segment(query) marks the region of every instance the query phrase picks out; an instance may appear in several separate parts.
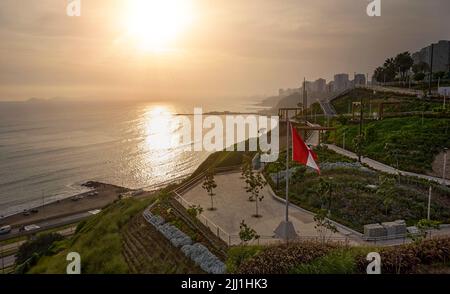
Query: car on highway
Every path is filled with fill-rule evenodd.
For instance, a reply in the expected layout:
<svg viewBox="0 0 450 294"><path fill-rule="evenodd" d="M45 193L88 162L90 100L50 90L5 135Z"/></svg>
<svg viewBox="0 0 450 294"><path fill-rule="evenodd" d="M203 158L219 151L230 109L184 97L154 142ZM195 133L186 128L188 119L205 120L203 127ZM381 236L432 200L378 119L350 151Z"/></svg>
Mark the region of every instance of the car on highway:
<svg viewBox="0 0 450 294"><path fill-rule="evenodd" d="M10 225L8 225L0 227L0 235L2 235L10 233L12 228L11 227Z"/></svg>
<svg viewBox="0 0 450 294"><path fill-rule="evenodd" d="M32 225L28 225L23 227L24 231L28 232L31 231L35 230L40 229L40 226L39 226L35 224L30 224Z"/></svg>

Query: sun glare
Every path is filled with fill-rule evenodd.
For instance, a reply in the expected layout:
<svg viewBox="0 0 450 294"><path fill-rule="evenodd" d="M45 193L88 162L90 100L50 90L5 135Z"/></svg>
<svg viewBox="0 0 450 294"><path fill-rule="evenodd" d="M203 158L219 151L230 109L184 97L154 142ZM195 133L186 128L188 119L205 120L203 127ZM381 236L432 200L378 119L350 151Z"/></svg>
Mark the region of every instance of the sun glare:
<svg viewBox="0 0 450 294"><path fill-rule="evenodd" d="M190 0L130 0L128 6L126 20L126 27L129 38L140 48L144 50L157 51L162 51L169 50L175 40L186 28L191 22L193 18L192 4Z"/></svg>

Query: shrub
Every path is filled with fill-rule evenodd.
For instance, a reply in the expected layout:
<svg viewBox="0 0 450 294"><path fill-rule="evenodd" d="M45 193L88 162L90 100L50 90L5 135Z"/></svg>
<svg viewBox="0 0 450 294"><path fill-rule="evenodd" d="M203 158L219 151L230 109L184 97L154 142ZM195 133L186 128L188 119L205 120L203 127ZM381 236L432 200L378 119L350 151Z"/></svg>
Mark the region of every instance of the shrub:
<svg viewBox="0 0 450 294"><path fill-rule="evenodd" d="M259 246L237 246L229 249L228 254L227 263L226 261L227 271L228 273L232 273L236 272L239 267L240 267L242 263L260 253L263 249L263 247Z"/></svg>
<svg viewBox="0 0 450 294"><path fill-rule="evenodd" d="M49 234L45 234L38 236L36 240L26 242L20 246L18 251L16 255L16 264L22 264L33 256L33 254L37 254L39 256L44 255L47 253L54 242L62 240L63 236L59 234L55 233L51 233Z"/></svg>
<svg viewBox="0 0 450 294"><path fill-rule="evenodd" d="M237 271L240 274L284 274L288 273L296 266L300 264L309 262L328 253L329 251L338 247L338 244L328 243L323 244L316 242L311 242L302 242L269 247L259 254L241 264Z"/></svg>
<svg viewBox="0 0 450 294"><path fill-rule="evenodd" d="M416 273L419 266L422 265L429 265L439 263L447 263L450 259L450 238L443 238L429 239L418 243L414 243L387 248L383 248L379 251L381 258L381 270L382 274L403 274ZM356 262L357 270L361 273L365 273L368 262L365 255L360 255L356 257Z"/></svg>
<svg viewBox="0 0 450 294"><path fill-rule="evenodd" d="M355 259L355 255L353 251L349 249L340 249L332 251L328 254L322 257L320 257L308 264L307 263L303 263L295 267L291 271L291 273L298 274L350 274L355 273L356 269Z"/></svg>

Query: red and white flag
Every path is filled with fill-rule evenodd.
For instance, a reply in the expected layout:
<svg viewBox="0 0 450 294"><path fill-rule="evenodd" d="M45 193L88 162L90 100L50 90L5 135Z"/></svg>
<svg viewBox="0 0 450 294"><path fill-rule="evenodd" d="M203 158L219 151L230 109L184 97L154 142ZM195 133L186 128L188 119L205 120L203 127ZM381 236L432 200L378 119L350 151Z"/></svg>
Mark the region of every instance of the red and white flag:
<svg viewBox="0 0 450 294"><path fill-rule="evenodd" d="M316 170L320 175L320 168L316 162L318 158L314 151L311 150L304 142L293 126L291 124L292 142L292 148L293 160L299 162L299 163L310 167Z"/></svg>

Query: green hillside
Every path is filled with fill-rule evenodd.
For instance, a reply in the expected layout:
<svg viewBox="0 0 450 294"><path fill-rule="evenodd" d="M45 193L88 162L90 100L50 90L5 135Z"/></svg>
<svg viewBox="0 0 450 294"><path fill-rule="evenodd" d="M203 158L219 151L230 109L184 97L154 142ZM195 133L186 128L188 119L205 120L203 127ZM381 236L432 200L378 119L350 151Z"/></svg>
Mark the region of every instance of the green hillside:
<svg viewBox="0 0 450 294"><path fill-rule="evenodd" d="M450 147L450 136L449 129L450 119L446 118L423 118L419 116L410 116L412 117L390 118L378 121L365 122L363 126L365 137L365 141L363 147L363 155L390 165L396 167L398 162L398 167L402 170L410 171L420 173L425 173L432 170L432 164L435 156L441 152L444 147ZM335 122L338 128L335 136L332 132L329 137L329 140L334 141L340 146L342 146L345 132L345 148L355 152L354 138L359 134L359 125L348 123L344 124Z"/></svg>
<svg viewBox="0 0 450 294"><path fill-rule="evenodd" d="M386 105L384 109L385 113L407 112L418 111L426 111L441 110L443 106L443 103L435 99L425 99L414 96L400 94L392 92L374 92L368 89L356 88L345 95L332 101L331 103L338 114L347 114L352 112L352 102L361 102L361 97L364 105L364 113L368 114L369 113L379 112L379 104L387 102L394 102L399 103L394 105Z"/></svg>
<svg viewBox="0 0 450 294"><path fill-rule="evenodd" d="M69 252L77 252L81 255L82 273L103 273L107 274L125 273L129 273L130 271L122 253L123 247L123 239L122 230L132 217L136 215L143 210L146 206L150 204L151 200L147 200L125 199L114 203L109 206L100 213L86 221L79 224L76 234L71 238L58 242L54 243L50 251L44 256L40 257L36 264L31 266L28 273L65 273L67 264L66 257Z"/></svg>

